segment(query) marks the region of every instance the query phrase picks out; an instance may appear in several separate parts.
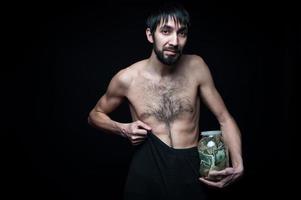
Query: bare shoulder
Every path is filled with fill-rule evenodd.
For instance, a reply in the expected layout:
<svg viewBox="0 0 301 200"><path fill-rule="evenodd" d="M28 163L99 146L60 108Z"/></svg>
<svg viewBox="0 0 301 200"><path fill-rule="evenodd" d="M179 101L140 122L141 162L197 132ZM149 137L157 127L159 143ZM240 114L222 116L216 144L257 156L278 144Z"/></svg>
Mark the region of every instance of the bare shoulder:
<svg viewBox="0 0 301 200"><path fill-rule="evenodd" d="M117 72L115 76L113 77L112 82L120 87L124 89L128 89L131 85L133 81L137 75L139 69L141 65L142 66L144 61L139 61Z"/></svg>
<svg viewBox="0 0 301 200"><path fill-rule="evenodd" d="M184 59L186 64L188 65L190 69L199 70L201 70L203 68L207 68L207 66L205 62L201 56L193 54L188 54L190 55L185 55Z"/></svg>
<svg viewBox="0 0 301 200"><path fill-rule="evenodd" d="M185 55L184 58L185 67L187 67L190 75L195 75L197 79L202 79L203 76L207 76L209 72L208 66L207 65L201 56L197 55Z"/></svg>

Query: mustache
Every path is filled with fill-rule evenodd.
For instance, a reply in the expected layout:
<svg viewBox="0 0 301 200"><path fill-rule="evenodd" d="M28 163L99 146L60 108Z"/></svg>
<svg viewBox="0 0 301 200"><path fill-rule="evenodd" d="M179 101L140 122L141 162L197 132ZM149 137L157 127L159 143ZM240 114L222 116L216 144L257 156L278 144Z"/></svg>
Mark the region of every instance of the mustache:
<svg viewBox="0 0 301 200"><path fill-rule="evenodd" d="M166 51L170 51L178 53L180 52L180 49L176 47L168 47L170 48L165 48L162 50Z"/></svg>

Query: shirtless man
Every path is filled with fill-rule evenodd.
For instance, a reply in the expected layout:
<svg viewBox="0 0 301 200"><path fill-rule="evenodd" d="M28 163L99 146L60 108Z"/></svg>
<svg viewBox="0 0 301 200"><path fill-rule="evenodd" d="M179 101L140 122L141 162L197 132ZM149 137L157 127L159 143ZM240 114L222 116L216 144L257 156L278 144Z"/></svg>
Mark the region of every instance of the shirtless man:
<svg viewBox="0 0 301 200"><path fill-rule="evenodd" d="M221 97L215 87L208 67L201 57L196 55L182 55L182 51L186 43L189 23L189 15L183 7L176 5L168 7L162 7L148 18L147 23L146 35L149 42L153 44L153 49L149 58L138 62L118 72L112 79L105 94L100 99L90 113L88 121L93 126L101 130L117 134L130 140L133 145L137 145L137 150L133 157L125 189L125 195L127 199L206 199L205 185L221 188L234 181L243 174L243 164L241 152L241 142L239 129L226 107ZM199 177L198 171L199 165L197 150L199 135L199 126L200 104L201 98L216 117L220 125L225 142L229 149L232 163L230 167L220 171L211 171L207 177ZM126 97L128 99L133 123L119 123L109 118L108 114L118 107Z"/></svg>

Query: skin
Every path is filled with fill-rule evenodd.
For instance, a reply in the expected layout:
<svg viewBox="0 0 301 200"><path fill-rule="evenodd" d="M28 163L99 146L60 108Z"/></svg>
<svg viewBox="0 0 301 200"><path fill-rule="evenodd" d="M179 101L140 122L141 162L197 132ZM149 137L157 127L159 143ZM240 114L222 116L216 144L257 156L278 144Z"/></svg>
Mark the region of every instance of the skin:
<svg viewBox="0 0 301 200"><path fill-rule="evenodd" d="M154 50L149 58L138 62L118 72L112 79L105 94L99 100L89 115L88 122L93 126L103 131L120 135L129 139L133 145L137 145L143 142L150 131L163 141L164 143L173 148L188 148L197 146L198 142L199 130L200 100L202 99L218 120L225 142L229 149L232 163L232 166L220 171L211 171L207 177L200 178L200 181L210 186L220 188L224 187L233 182L241 176L243 172L243 163L241 153L241 142L240 131L235 121L228 111L220 95L214 85L214 83L208 67L201 57L196 55L181 55L181 51L184 47L187 41L187 29L171 17L166 23L161 22L153 33L146 29L146 34L148 41L154 45L154 49L161 54L162 58L174 62L167 64L159 60ZM111 119L108 114L117 108L125 99L128 99L133 122L129 123L120 123Z"/></svg>

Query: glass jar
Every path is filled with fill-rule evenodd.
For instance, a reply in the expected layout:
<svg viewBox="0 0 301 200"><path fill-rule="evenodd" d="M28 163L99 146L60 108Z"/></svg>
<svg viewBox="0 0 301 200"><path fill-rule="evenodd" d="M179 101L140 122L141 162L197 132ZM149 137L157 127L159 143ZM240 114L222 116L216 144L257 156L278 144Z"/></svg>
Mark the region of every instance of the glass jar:
<svg viewBox="0 0 301 200"><path fill-rule="evenodd" d="M220 130L216 130L212 131L207 131L201 132L201 138L198 144L198 149L200 161L200 175L203 176L207 176L210 170L221 170L229 166L229 159L228 150L223 142L222 133Z"/></svg>

